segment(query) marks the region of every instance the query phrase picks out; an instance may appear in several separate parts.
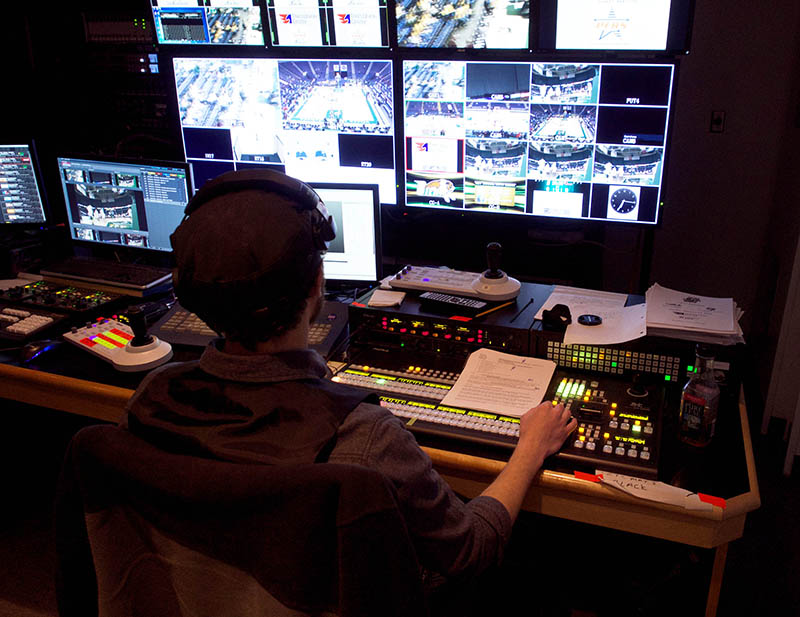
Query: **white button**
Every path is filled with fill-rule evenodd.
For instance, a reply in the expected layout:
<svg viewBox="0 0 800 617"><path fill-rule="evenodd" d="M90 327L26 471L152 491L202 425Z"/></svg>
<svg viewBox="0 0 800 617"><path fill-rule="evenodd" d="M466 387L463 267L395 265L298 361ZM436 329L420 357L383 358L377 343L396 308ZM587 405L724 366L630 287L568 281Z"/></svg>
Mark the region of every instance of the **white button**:
<svg viewBox="0 0 800 617"><path fill-rule="evenodd" d="M580 449L584 447L584 442L580 440L575 440L574 444L574 448L575 447Z"/></svg>
<svg viewBox="0 0 800 617"><path fill-rule="evenodd" d="M603 447L603 452L607 454L608 454L612 453L613 449L611 445L607 444Z"/></svg>
<svg viewBox="0 0 800 617"><path fill-rule="evenodd" d="M627 453L628 457L635 458L637 458L637 454L638 454L636 450L632 448L633 449L629 449Z"/></svg>
<svg viewBox="0 0 800 617"><path fill-rule="evenodd" d="M642 451L644 452L641 452L640 457L642 460L649 460L650 458L650 453L646 451Z"/></svg>
<svg viewBox="0 0 800 617"><path fill-rule="evenodd" d="M615 450L615 454L617 455L624 456L625 454L625 449L622 447L617 447Z"/></svg>

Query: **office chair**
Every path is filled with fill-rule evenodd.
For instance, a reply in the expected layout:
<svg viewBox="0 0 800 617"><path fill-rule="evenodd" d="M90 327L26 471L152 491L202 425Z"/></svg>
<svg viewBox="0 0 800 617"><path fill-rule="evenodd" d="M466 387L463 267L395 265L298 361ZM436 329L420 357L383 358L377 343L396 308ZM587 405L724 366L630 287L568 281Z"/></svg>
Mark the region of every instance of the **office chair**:
<svg viewBox="0 0 800 617"><path fill-rule="evenodd" d="M427 614L419 567L392 485L381 473L359 466L328 463L281 467L223 462L162 451L125 430L111 425L85 427L74 436L67 450L56 497L57 598L61 617L86 616L131 617L291 615L396 616Z"/></svg>

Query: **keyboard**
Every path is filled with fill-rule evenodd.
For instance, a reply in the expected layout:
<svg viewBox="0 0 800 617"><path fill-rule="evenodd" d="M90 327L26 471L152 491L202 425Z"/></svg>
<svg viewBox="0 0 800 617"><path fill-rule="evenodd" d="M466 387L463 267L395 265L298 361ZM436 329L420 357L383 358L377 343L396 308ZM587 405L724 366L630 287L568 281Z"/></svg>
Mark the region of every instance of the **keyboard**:
<svg viewBox="0 0 800 617"><path fill-rule="evenodd" d="M170 281L172 274L171 269L141 264L123 263L100 259L79 257L73 257L41 269L40 273L44 276L91 282L138 290L145 290Z"/></svg>
<svg viewBox="0 0 800 617"><path fill-rule="evenodd" d="M219 335L211 329L196 315L176 303L165 315L149 329L149 334L172 344L200 347L204 347ZM326 301L316 321L311 325L309 333L309 346L319 352L323 357L327 358L342 335L347 325L347 305L338 302Z"/></svg>
<svg viewBox="0 0 800 617"><path fill-rule="evenodd" d="M16 341L25 341L39 337L54 326L66 320L65 315L38 308L21 307L0 303L0 339L10 339Z"/></svg>

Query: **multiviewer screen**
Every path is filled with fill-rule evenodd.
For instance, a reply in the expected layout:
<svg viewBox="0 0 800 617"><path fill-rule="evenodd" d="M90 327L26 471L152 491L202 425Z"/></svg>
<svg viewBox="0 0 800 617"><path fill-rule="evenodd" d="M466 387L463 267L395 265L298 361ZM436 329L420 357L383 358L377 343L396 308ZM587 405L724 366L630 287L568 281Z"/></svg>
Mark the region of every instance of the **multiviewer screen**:
<svg viewBox="0 0 800 617"><path fill-rule="evenodd" d="M653 64L465 62L455 61L403 61L405 146L405 202L410 206L513 213L574 219L594 219L653 224L657 222L674 66Z"/></svg>
<svg viewBox="0 0 800 617"><path fill-rule="evenodd" d="M182 220L190 189L187 166L113 162L70 158L57 158L71 236L76 240L165 251L171 251L169 236Z"/></svg>
<svg viewBox="0 0 800 617"><path fill-rule="evenodd" d="M324 259L324 275L328 281L376 281L378 277L379 248L378 244L379 232L378 226L379 204L376 186L342 185L311 183L333 217L337 226L337 236L331 243Z"/></svg>
<svg viewBox="0 0 800 617"><path fill-rule="evenodd" d="M41 195L37 179L35 163L30 145L19 144L17 145L0 145L0 222L8 224L45 223L45 214Z"/></svg>
<svg viewBox="0 0 800 617"><path fill-rule="evenodd" d="M281 60L261 58L174 58L174 72L186 160L192 164L195 187L199 189L205 181L229 170L269 166L309 182L342 182L379 185L381 203L396 203L396 185L394 161L392 68L390 60Z"/></svg>
<svg viewBox="0 0 800 617"><path fill-rule="evenodd" d="M226 45L265 45L260 7L257 0L151 0L156 32L159 43L165 44Z"/></svg>
<svg viewBox="0 0 800 617"><path fill-rule="evenodd" d="M314 47L326 46L349 47L388 47L387 0L267 0L267 5L271 29L270 34L270 43L274 46L291 46Z"/></svg>

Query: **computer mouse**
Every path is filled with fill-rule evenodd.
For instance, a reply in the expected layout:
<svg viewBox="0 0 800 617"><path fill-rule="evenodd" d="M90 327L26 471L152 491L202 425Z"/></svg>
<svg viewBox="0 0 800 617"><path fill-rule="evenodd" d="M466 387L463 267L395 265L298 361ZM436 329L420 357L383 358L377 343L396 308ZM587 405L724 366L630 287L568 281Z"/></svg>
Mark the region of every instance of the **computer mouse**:
<svg viewBox="0 0 800 617"><path fill-rule="evenodd" d="M33 341L26 344L21 348L20 355L20 359L22 363L28 363L46 352L56 348L62 345L63 341L47 339L43 340Z"/></svg>

